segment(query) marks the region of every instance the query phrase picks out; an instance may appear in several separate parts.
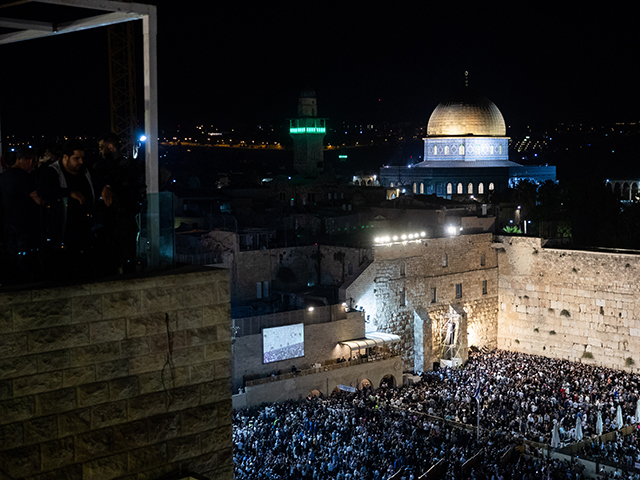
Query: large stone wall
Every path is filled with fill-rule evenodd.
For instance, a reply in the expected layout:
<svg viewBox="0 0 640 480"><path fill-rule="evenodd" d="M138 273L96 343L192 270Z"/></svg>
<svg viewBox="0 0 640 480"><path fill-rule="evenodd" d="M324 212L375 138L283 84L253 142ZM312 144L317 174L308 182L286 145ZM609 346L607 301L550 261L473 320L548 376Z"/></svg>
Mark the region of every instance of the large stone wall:
<svg viewBox="0 0 640 480"><path fill-rule="evenodd" d="M122 478L129 480L158 478L165 475L191 472L212 479L233 479L231 427L230 353L231 347L228 276L223 270L194 268L160 276L47 289L0 293L0 471L16 479L66 479L103 480Z"/></svg>
<svg viewBox="0 0 640 480"><path fill-rule="evenodd" d="M636 371L640 362L640 256L632 254L583 251L543 248L539 238L497 237L499 272L499 315L498 344L500 348Z"/></svg>
<svg viewBox="0 0 640 480"><path fill-rule="evenodd" d="M432 351L424 351L423 370L431 370L433 362L438 361L441 348L440 332L449 311L449 305L459 306L467 315L468 346L496 348L497 344L498 271L496 251L492 248L493 234L479 234L430 239L422 242L377 246L375 252L375 277L371 287L373 302L369 304L360 300L375 326L380 330L400 335L403 340L404 358L406 365L414 365L414 345L420 340L415 338L414 331L415 314L423 309L428 323L428 328L423 328L423 335L432 335L432 342L420 342L421 346L428 345ZM462 294L460 298L456 298L456 284L462 284ZM436 301L432 302L432 288L436 288ZM483 294L483 281L487 281L487 291Z"/></svg>

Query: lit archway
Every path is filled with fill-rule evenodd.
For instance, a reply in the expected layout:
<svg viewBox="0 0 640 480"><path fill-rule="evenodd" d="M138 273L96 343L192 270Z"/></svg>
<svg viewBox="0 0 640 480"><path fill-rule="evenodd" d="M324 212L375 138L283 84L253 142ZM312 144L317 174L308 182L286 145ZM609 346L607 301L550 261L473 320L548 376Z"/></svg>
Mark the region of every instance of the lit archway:
<svg viewBox="0 0 640 480"><path fill-rule="evenodd" d="M380 384L380 388L384 387L395 388L396 386L396 379L394 375L388 374L381 379Z"/></svg>

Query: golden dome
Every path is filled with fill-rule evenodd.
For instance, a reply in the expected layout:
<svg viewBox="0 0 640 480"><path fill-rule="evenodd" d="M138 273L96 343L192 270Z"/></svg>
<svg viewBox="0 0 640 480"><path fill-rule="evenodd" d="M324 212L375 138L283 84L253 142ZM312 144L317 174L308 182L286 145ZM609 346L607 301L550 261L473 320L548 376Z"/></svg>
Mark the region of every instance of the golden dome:
<svg viewBox="0 0 640 480"><path fill-rule="evenodd" d="M504 118L495 104L470 88L466 87L451 98L439 104L432 113L427 126L427 136L498 136L503 137L507 134Z"/></svg>

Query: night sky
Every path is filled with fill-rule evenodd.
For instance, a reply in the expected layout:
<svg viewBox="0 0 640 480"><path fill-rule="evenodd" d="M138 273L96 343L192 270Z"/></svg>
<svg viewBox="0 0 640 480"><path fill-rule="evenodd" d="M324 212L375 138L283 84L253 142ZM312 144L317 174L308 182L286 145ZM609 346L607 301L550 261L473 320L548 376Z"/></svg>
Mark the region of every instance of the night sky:
<svg viewBox="0 0 640 480"><path fill-rule="evenodd" d="M296 115L297 93L308 85L317 91L319 114L335 122L426 121L435 106L464 84L464 70L470 71L470 85L497 103L510 127L571 122L594 124L640 121L639 69L637 59L640 48L635 11L581 8L541 9L538 4L512 4L504 9L465 11L462 3L434 9L433 2L395 2L376 9L371 2L347 5L315 2L282 3L189 1L157 2L159 18L158 46L160 127L172 128L177 124L275 123ZM106 28L0 46L0 123L4 134L56 133L99 135L109 128L109 108ZM0 16L8 16L9 10L0 9Z"/></svg>

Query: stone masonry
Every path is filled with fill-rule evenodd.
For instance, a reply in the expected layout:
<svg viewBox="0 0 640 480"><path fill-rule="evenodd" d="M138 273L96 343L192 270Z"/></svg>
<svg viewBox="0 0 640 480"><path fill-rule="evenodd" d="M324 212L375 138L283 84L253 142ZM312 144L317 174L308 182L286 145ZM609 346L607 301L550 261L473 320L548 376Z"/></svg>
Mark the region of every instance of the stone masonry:
<svg viewBox="0 0 640 480"><path fill-rule="evenodd" d="M429 239L418 242L377 246L375 250L375 261L368 270L375 268L374 280L371 287L372 295L362 294L362 299L373 298L372 302L361 302L379 330L400 335L403 340L405 365L414 365L414 345L420 343L420 349L428 348L423 353L423 370L431 370L433 362L438 361L441 349L441 330L446 320L450 305L455 305L467 314L467 339L463 339L470 346L495 348L498 328L498 271L496 250L492 248L493 234L480 234ZM417 318L427 321L422 327L422 335L432 336L431 341L422 342L414 335L414 324ZM482 289L486 281L486 290Z"/></svg>
<svg viewBox="0 0 640 480"><path fill-rule="evenodd" d="M543 248L539 238L497 237L499 272L499 301L498 344L499 348L628 370L637 371L640 363L640 255L615 252L598 252Z"/></svg>
<svg viewBox="0 0 640 480"><path fill-rule="evenodd" d="M224 270L192 268L144 278L52 288L0 293L0 478L34 480L67 479L71 480L152 479L167 475L193 473L212 479L233 479L231 427L230 353L231 345L228 277Z"/></svg>

